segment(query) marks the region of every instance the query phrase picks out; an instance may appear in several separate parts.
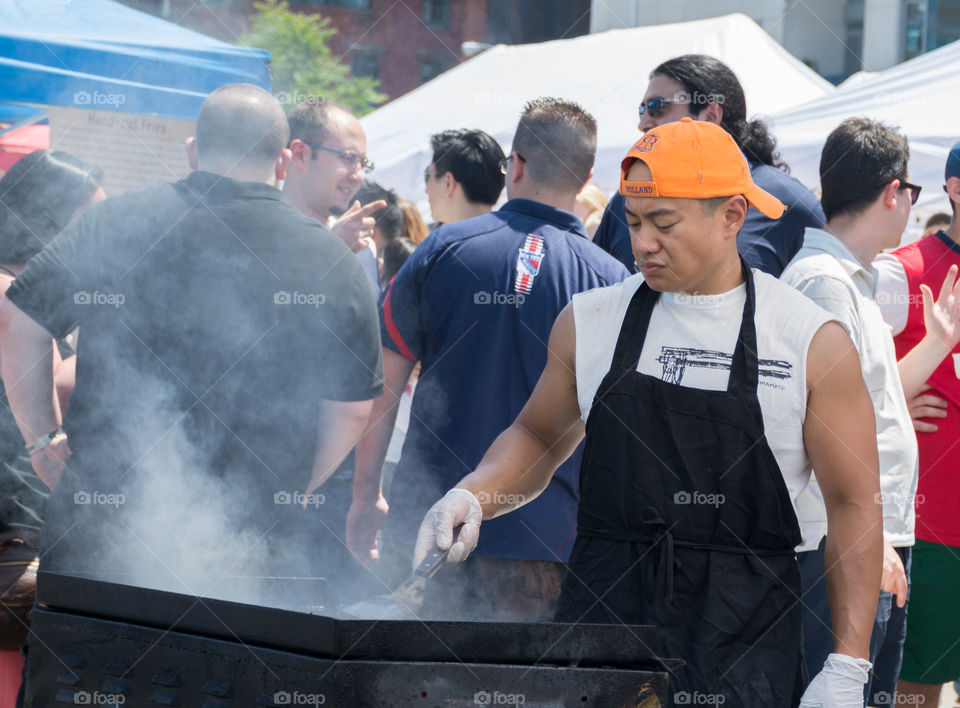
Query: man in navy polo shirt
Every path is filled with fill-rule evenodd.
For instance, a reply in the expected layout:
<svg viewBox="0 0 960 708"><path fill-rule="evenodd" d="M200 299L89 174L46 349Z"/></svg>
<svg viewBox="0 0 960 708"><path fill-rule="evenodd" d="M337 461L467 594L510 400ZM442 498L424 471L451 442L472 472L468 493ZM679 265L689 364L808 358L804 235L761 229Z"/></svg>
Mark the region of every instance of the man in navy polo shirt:
<svg viewBox="0 0 960 708"><path fill-rule="evenodd" d="M742 87L731 69L714 57L693 54L677 57L664 62L654 69L640 108L640 130L645 132L655 127L687 116L719 125L731 135L748 160L753 182L779 199L788 209L779 220L770 219L754 208L749 209L737 238L738 251L750 266L778 277L802 245L804 231L807 227L823 228L825 221L822 209L816 197L802 184L790 176L775 149L775 140L761 120L747 121L745 99ZM618 193L610 200L593 242L620 260L632 272L637 272L624 210L624 196Z"/></svg>
<svg viewBox="0 0 960 708"><path fill-rule="evenodd" d="M365 562L378 558L376 535L387 516L382 540L384 556L392 570L408 573L418 526L434 500L474 468L496 436L511 424L534 388L547 360L547 341L553 321L575 293L626 279L627 269L588 240L582 222L572 213L577 192L591 178L596 149L596 121L578 105L552 97L531 101L523 111L509 155L502 161L509 201L499 211L441 227L415 251L391 284L381 308L385 385L357 451L353 504L348 519L348 545ZM550 619L574 538L578 490L579 455L572 456L538 499L519 511L486 524L477 551L467 563L437 574L423 607L431 616L502 620ZM389 513L380 489L380 474L401 391L418 360L423 367L414 397L409 429L390 491ZM485 490L493 499L501 492Z"/></svg>

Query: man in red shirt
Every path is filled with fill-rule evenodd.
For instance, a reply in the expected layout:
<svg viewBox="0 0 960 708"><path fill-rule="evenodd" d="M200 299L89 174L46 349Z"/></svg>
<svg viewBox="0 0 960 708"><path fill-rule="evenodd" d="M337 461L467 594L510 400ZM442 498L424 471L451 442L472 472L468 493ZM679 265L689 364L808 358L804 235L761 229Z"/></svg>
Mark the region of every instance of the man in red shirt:
<svg viewBox="0 0 960 708"><path fill-rule="evenodd" d="M931 706L938 702L941 685L960 677L960 605L955 601L960 593L960 516L956 513L960 494L960 345L943 344L945 358L928 380L931 395L941 398L946 410L936 425L918 426L918 433L919 477L916 499L916 544L913 551L910 606L898 693ZM923 300L942 288L952 288L952 299L960 298L960 287L953 287L953 278L960 263L960 141L950 150L945 171L945 189L951 201L952 219L946 230L937 232L879 258L873 263L878 270L877 299L893 332L898 359L903 357L925 334Z"/></svg>

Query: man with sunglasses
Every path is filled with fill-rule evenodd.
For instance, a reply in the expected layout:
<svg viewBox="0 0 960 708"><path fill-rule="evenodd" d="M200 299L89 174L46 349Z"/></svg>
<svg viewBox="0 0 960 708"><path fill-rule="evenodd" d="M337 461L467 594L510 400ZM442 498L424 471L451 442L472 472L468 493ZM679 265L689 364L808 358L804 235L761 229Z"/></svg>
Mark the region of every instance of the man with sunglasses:
<svg viewBox="0 0 960 708"><path fill-rule="evenodd" d="M955 338L943 340L941 352L947 355L925 382L929 391L911 401L919 450L919 478L916 497L916 542L912 549L912 574L910 580L910 612L897 691L900 704L937 705L942 685L960 676L960 605L957 590L960 585L960 515L956 512L960 490L960 469L957 442L960 438L960 348ZM960 265L960 142L955 143L947 157L944 188L951 204L952 219L947 228L875 259L874 265L878 273L878 296L883 314L893 333L898 358L908 356L928 334L926 302L938 288L944 297L952 274ZM954 285L953 300L960 300L960 285Z"/></svg>
<svg viewBox="0 0 960 708"><path fill-rule="evenodd" d="M825 220L820 205L810 191L785 171L786 166L775 149L775 140L761 120L748 121L743 89L734 73L721 61L706 55L684 55L664 62L654 69L639 108L639 129L643 132L687 116L719 125L731 135L748 160L753 181L788 206L786 213L778 220L770 219L756 209L750 209L737 238L739 252L751 266L777 277L801 245L804 228L811 226L821 228ZM637 272L624 210L624 197L618 193L612 197L594 239L597 244L620 260L632 272Z"/></svg>
<svg viewBox="0 0 960 708"><path fill-rule="evenodd" d="M373 214L388 205L381 199L362 206L359 201L351 202L363 183L365 175L372 172L374 165L366 156L366 136L357 118L343 106L322 97L309 99L295 106L288 114L291 140L289 146L292 156L284 184L284 192L289 202L307 216L321 221L343 240L357 256L375 294L380 292L376 248L372 241L375 224Z"/></svg>
<svg viewBox="0 0 960 708"><path fill-rule="evenodd" d="M877 273L870 265L880 251L898 245L921 188L907 181L909 152L906 137L891 128L866 118L851 118L840 124L826 139L820 162L822 205L828 221L823 229L807 228L803 246L784 271L782 278L834 315L848 331L859 353L862 373L873 402L880 467L880 494L875 502L883 506L885 558L877 613L870 645L874 672L867 684L867 706L889 706L893 700L903 649L911 546L914 542L914 501L917 485L917 444L906 399L914 397L944 357L941 341L956 343L960 335L960 307L950 306L949 294L925 306L926 336L898 365L893 339L876 302ZM799 499L798 508L804 539L799 551L803 588L805 657L810 674L818 671L835 646L826 588L824 558L827 514L814 469L814 477Z"/></svg>
<svg viewBox="0 0 960 708"><path fill-rule="evenodd" d="M558 98L540 98L526 104L507 157L501 161L509 201L495 212L440 227L417 248L392 281L381 306L385 392L377 401L358 449L353 502L348 521L347 542L352 552L367 565L383 556L387 575L408 576L418 526L431 503L478 462L488 446L521 410L548 359L547 341L553 321L575 293L618 282L628 276L625 267L590 243L581 220L573 214L576 194L592 175L597 137L595 120L577 104ZM489 524L472 563L437 574L423 608L434 618L533 621L551 618L574 537L578 494L577 459L564 464L540 497L519 513ZM410 424L387 499L381 493L381 473L401 394L418 360L423 368L412 400ZM375 539L383 525L382 549ZM500 491L490 488L489 496L500 499Z"/></svg>

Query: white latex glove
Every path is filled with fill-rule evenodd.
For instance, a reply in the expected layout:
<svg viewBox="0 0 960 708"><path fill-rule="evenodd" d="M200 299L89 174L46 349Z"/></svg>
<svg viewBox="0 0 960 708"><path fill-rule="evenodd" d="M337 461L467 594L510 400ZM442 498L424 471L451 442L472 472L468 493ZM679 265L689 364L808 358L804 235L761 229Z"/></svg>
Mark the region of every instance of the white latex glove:
<svg viewBox="0 0 960 708"><path fill-rule="evenodd" d="M476 546L479 538L479 532L483 512L479 502L472 492L461 488L453 488L429 509L419 529L414 551L414 569L418 566L435 547L445 550L450 549L446 562L451 564L463 561ZM462 523L456 542L454 544L454 529Z"/></svg>
<svg viewBox="0 0 960 708"><path fill-rule="evenodd" d="M831 653L827 658L823 668L810 683L801 699L800 708L864 708L863 692L872 665L869 661L837 653Z"/></svg>

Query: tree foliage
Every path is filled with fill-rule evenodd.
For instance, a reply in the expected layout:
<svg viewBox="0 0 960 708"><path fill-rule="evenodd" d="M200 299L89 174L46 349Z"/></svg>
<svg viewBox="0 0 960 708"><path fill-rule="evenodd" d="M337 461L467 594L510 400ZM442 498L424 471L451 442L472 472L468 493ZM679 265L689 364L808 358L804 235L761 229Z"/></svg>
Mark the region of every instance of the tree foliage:
<svg viewBox="0 0 960 708"><path fill-rule="evenodd" d="M288 108L309 96L323 96L346 105L358 115L366 114L389 97L379 92L379 81L368 77L354 78L349 76L349 70L333 53L328 43L338 30L330 26L330 18L314 14L297 13L291 10L285 0L264 0L255 3L256 14L251 18L251 31L238 40L241 45L269 50L272 57L273 93Z"/></svg>

